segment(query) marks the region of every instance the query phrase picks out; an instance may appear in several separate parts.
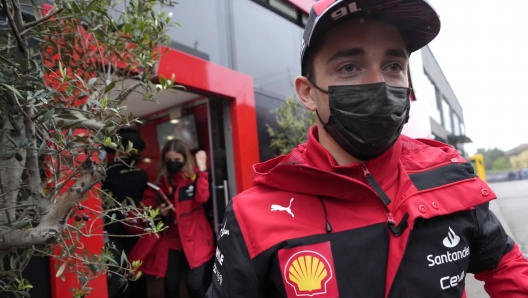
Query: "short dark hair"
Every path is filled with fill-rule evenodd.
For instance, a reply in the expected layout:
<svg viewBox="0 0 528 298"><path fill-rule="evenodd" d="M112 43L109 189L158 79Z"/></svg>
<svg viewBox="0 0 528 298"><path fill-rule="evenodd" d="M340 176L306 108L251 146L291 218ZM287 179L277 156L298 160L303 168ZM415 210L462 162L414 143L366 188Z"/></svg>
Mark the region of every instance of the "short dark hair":
<svg viewBox="0 0 528 298"><path fill-rule="evenodd" d="M323 38L311 47L307 48L304 56L304 60L302 62L302 76L306 77L310 82L314 83L316 82L315 77L315 65L314 67L315 58L319 52L321 48L324 43L324 35Z"/></svg>
<svg viewBox="0 0 528 298"><path fill-rule="evenodd" d="M121 137L121 143L125 149L131 141L132 147L138 151L139 152L140 152L146 149L146 145L143 139L136 133L129 132L124 134Z"/></svg>

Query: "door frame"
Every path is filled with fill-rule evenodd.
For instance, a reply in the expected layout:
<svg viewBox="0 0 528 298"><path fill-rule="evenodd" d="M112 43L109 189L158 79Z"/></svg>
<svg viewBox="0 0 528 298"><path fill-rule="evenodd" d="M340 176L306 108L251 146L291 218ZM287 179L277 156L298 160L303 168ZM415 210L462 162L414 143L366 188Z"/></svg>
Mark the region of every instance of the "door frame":
<svg viewBox="0 0 528 298"><path fill-rule="evenodd" d="M175 74L175 84L183 85L188 91L208 95L212 95L224 98L229 101L230 117L230 125L232 136L233 157L236 181L236 190L238 194L252 186L252 165L259 162L259 153L256 118L253 77L222 66L196 57L167 47L161 50L164 51L157 74L170 78Z"/></svg>

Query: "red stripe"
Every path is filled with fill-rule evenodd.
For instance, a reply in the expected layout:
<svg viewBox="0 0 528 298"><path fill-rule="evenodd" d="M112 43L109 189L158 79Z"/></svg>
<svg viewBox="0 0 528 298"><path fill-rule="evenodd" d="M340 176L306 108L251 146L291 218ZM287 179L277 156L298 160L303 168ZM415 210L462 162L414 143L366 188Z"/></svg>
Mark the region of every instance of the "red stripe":
<svg viewBox="0 0 528 298"><path fill-rule="evenodd" d="M316 2L315 0L286 0L294 6L306 14L309 14L312 7Z"/></svg>
<svg viewBox="0 0 528 298"><path fill-rule="evenodd" d="M505 297L528 298L528 263L516 243L514 247L510 252L503 256L497 267L495 269L476 274L475 279L485 282L484 288L491 297Z"/></svg>
<svg viewBox="0 0 528 298"><path fill-rule="evenodd" d="M332 4L338 0L321 0L314 5L313 8L317 15L319 16Z"/></svg>

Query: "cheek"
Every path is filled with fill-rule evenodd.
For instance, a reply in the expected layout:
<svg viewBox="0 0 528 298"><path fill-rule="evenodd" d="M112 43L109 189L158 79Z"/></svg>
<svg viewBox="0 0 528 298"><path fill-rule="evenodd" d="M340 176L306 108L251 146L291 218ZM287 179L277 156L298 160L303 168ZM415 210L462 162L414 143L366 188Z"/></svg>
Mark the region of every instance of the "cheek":
<svg viewBox="0 0 528 298"><path fill-rule="evenodd" d="M391 86L400 87L409 87L409 82L408 77L406 73L402 73L398 75L396 74L388 74L384 76L384 79L385 83Z"/></svg>
<svg viewBox="0 0 528 298"><path fill-rule="evenodd" d="M330 111L328 97L327 95L322 96L320 95L315 97L316 107L320 117L326 122L328 119L330 115Z"/></svg>

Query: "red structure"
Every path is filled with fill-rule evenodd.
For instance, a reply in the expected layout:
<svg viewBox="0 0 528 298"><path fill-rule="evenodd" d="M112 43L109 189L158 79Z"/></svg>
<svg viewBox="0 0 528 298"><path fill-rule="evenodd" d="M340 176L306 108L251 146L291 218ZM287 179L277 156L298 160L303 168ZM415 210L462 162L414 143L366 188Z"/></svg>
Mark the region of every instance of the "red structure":
<svg viewBox="0 0 528 298"><path fill-rule="evenodd" d="M167 50L161 61L158 73L170 78L174 73L176 80L175 84L185 85L187 91L206 96L213 96L224 99L229 106L231 119L229 120L232 136L233 156L236 180L236 191L240 192L251 187L251 166L259 161L253 81L250 76L235 71L195 57L172 49ZM68 297L72 295L70 289L78 287L75 276L68 274L65 281L55 278L56 272L55 263L52 259L51 268L52 297L57 298ZM106 276L101 276L90 282L93 289L89 297L107 297L106 290ZM83 237L82 244L93 252L98 252L103 246L103 240L100 235L88 238ZM159 157L159 147L156 142L149 142L149 149L152 159L151 164L145 167L152 178L154 167ZM198 108L192 111L198 120L207 117L207 111L202 108ZM207 128L198 126L199 135L203 138L201 143L207 144L208 133ZM142 135L156 134L154 126L145 125L141 129ZM98 199L92 196L85 204L97 209L101 207ZM157 122L168 121L168 116L160 118ZM205 150L210 153L212 149L206 146Z"/></svg>
<svg viewBox="0 0 528 298"><path fill-rule="evenodd" d="M176 83L184 86L190 91L205 95L213 95L221 97L228 101L230 105L231 122L236 177L237 193L251 187L251 168L253 164L259 162L257 132L253 83L253 79L249 76L181 52L169 48L167 52L162 58L158 73L167 77L175 75Z"/></svg>

